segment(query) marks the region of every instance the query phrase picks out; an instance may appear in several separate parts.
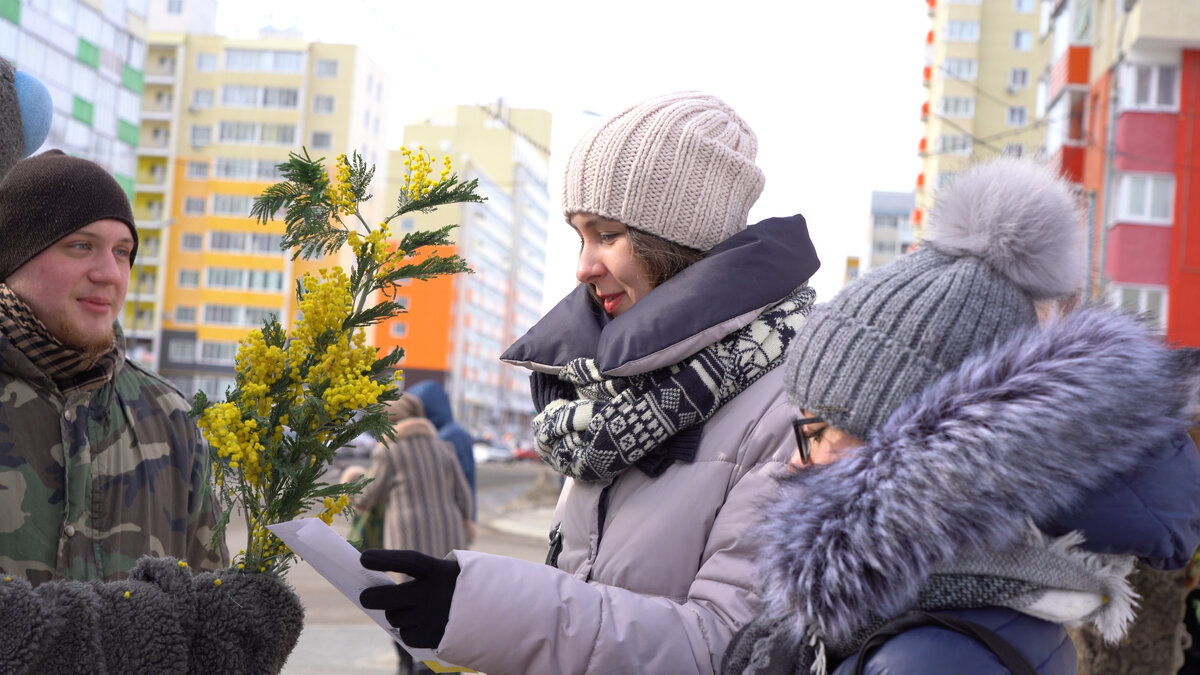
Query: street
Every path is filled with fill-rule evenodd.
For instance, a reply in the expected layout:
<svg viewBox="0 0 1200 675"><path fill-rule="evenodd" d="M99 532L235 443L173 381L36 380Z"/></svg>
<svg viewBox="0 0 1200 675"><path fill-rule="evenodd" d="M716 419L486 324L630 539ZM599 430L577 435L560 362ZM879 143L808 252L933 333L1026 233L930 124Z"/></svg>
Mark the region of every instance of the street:
<svg viewBox="0 0 1200 675"><path fill-rule="evenodd" d="M379 627L306 564L300 560L289 570L287 579L300 597L305 608L305 626L298 643L282 673L289 675L312 675L334 673L373 675L396 672L397 656L391 640ZM515 534L490 526L500 518L522 517L526 522L530 518L528 510L513 510L514 506L538 503L543 507L533 518L546 520L544 530L548 532L550 523L546 505L552 503L551 486L546 484L546 476L538 480L545 466L534 462L516 462L506 464L486 463L477 465L478 533L473 550L514 557L540 563L545 559L546 536L532 536L538 529L537 522L526 528L527 534ZM235 518L230 521L225 540L232 553L244 547L246 531L244 522ZM334 519L333 528L344 535L349 527L345 519ZM530 494L541 493L537 499L531 501Z"/></svg>

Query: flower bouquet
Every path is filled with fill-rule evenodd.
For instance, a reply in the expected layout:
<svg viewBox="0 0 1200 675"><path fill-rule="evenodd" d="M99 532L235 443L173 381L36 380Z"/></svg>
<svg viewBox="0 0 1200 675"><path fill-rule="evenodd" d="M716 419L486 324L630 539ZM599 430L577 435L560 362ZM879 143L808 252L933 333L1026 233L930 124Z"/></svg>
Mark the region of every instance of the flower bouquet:
<svg viewBox="0 0 1200 675"><path fill-rule="evenodd" d="M404 188L393 213L373 228L359 211L374 173L358 155L337 157L337 177L331 181L321 160L293 153L280 167L284 179L257 197L251 214L264 224L282 210L287 227L282 246L305 258L334 254L348 244L354 256L349 271L336 266L300 277L295 286L300 315L289 333L275 316L242 341L235 361L236 381L222 402L210 402L202 392L194 396L192 412L209 447L217 495L224 508L215 528L214 544L220 543L232 516L245 517L248 537L228 569L194 574L183 560L143 557L124 580L109 582L53 581L34 588L26 581L8 576L0 586L0 606L5 608L7 630L0 631L0 672L86 672L279 673L296 644L303 624L303 606L283 578L295 555L265 527L314 512L327 522L349 508L349 496L362 490L367 478L344 484L324 480L338 450L364 431L390 440L383 404L399 399L399 348L381 356L365 339L365 328L404 312L394 295L400 282L470 271L459 256L421 255L423 248L448 244L452 227L408 233L396 244L389 241L388 222L401 215L453 203L482 201L475 181L460 183L446 160L439 178L432 178L433 160L420 148L408 156Z"/></svg>

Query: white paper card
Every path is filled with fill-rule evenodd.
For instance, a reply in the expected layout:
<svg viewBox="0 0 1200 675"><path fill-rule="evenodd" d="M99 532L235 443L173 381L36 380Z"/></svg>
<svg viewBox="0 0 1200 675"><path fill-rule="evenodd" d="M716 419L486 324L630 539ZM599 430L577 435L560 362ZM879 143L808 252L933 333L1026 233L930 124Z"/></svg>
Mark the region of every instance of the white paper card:
<svg viewBox="0 0 1200 675"><path fill-rule="evenodd" d="M418 661L423 661L436 672L461 672L468 670L440 662L432 649L411 647L403 643L398 633L386 620L384 611L363 608L359 601L360 592L369 587L394 584L393 580L382 572L365 569L360 563L360 552L322 521L316 518L306 518L266 526L357 607L373 620Z"/></svg>

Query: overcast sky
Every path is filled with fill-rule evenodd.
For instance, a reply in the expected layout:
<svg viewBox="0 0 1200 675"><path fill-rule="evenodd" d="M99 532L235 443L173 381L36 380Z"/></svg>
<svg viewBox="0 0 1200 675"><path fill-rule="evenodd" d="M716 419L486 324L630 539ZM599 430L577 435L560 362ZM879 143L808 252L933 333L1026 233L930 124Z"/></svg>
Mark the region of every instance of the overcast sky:
<svg viewBox="0 0 1200 675"><path fill-rule="evenodd" d="M840 288L846 255L866 256L870 192L912 190L920 166L916 151L922 131L918 113L926 95L921 83L924 37L929 25L925 4L911 0L693 0L689 2L650 0L423 0L219 0L218 32L233 37L256 37L259 27L300 28L306 40L358 44L391 74L390 147L400 146L403 126L452 105L486 104L502 97L511 107L546 109L553 114L549 188L552 214L559 210L562 164L577 139L603 115L610 115L650 95L687 89L705 90L726 99L748 122L759 138L758 163L767 176L764 193L751 212L751 222L778 215L804 214L823 266L812 281L822 301ZM574 259L577 242L566 223L552 222L546 305L552 305L574 285Z"/></svg>

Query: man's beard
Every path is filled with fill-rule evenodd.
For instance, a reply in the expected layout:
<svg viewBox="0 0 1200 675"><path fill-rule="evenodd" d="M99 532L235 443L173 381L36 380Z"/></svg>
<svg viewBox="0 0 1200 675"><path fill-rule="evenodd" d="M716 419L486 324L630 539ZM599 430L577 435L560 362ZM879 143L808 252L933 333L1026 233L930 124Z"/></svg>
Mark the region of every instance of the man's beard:
<svg viewBox="0 0 1200 675"><path fill-rule="evenodd" d="M65 346L81 352L86 359L95 359L111 351L115 346L115 334L111 328L103 335L89 335L80 330L73 324L67 321L56 321L46 327Z"/></svg>

